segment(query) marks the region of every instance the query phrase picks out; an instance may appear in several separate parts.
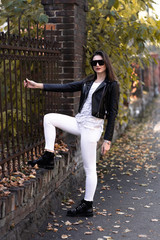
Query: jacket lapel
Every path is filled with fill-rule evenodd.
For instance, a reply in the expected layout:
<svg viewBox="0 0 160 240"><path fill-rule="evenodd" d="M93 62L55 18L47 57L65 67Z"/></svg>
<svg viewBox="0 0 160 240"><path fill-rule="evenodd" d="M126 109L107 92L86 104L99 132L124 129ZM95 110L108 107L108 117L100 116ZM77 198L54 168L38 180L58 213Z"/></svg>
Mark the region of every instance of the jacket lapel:
<svg viewBox="0 0 160 240"><path fill-rule="evenodd" d="M96 92L100 89L106 86L107 85L106 81L103 81L98 87L95 91Z"/></svg>

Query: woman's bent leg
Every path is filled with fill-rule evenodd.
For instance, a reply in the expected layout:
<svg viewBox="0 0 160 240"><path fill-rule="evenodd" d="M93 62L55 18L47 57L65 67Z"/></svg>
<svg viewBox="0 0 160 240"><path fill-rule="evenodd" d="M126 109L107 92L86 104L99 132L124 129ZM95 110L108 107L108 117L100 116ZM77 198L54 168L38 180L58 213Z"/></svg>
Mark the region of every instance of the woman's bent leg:
<svg viewBox="0 0 160 240"><path fill-rule="evenodd" d="M57 127L63 130L73 134L78 135L80 134L79 131L76 119L74 117L66 116L66 115L50 113L44 116L44 125L45 145L45 151L43 155L38 159L33 161L29 161L28 164L32 166L32 167L38 164L38 166L43 168L52 169L54 168L54 147L56 135L56 130L55 128Z"/></svg>
<svg viewBox="0 0 160 240"><path fill-rule="evenodd" d="M66 115L54 113L49 113L44 116L44 126L45 144L45 150L50 151L54 151L54 147L56 135L56 127L62 130L72 134L75 135L80 135L80 133L78 125L76 120L75 117L71 117Z"/></svg>

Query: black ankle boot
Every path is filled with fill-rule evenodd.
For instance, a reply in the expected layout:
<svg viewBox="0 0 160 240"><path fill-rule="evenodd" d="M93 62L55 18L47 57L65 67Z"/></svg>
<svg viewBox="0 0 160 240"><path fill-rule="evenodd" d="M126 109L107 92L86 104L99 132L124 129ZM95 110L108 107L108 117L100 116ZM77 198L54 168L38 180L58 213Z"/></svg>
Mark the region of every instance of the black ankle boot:
<svg viewBox="0 0 160 240"><path fill-rule="evenodd" d="M79 216L88 217L92 217L93 215L93 208L92 206L93 202L91 201L82 200L80 204L75 208L67 211L67 216L74 217Z"/></svg>
<svg viewBox="0 0 160 240"><path fill-rule="evenodd" d="M45 151L43 155L38 159L33 161L28 161L28 165L31 165L33 168L37 163L38 167L48 169L53 169L54 167L54 153L46 151Z"/></svg>

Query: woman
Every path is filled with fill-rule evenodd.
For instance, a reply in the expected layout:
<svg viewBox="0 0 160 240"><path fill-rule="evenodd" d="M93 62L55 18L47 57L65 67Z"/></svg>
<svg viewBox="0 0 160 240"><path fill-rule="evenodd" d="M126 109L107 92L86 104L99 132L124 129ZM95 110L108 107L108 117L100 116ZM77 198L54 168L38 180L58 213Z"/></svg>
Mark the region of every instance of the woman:
<svg viewBox="0 0 160 240"><path fill-rule="evenodd" d="M84 216L86 217L93 216L93 208L92 206L97 184L96 159L96 153L97 143L99 140L103 131L104 118L108 119L104 135L104 140L101 148L101 152L104 156L110 148L114 129L115 119L118 111L119 91L119 85L116 79L111 63L107 54L102 51L96 51L91 58L91 64L94 74L81 81L64 84L48 84L38 83L26 79L24 82L24 86L28 88L37 88L45 90L43 91L66 92L70 92L81 91L80 103L78 113L75 117L54 113L49 113L44 116L45 153L39 159L29 163L33 166L37 164L41 167L54 168L54 145L56 136L55 127L59 128L72 134L80 136L81 149L84 168L86 176L85 187L85 195L79 206L66 212L68 216Z"/></svg>

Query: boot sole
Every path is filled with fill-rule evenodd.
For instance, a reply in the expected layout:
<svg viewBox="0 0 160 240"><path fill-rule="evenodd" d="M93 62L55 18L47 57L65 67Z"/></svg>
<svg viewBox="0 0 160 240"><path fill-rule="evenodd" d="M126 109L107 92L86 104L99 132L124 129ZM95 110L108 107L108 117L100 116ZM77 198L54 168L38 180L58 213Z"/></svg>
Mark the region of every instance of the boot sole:
<svg viewBox="0 0 160 240"><path fill-rule="evenodd" d="M66 216L71 217L93 217L93 213L90 213L86 214L82 213L80 214L76 214L74 215L70 214L66 214Z"/></svg>
<svg viewBox="0 0 160 240"><path fill-rule="evenodd" d="M37 165L32 162L33 161L28 161L28 165L32 166L33 168L35 165Z"/></svg>
<svg viewBox="0 0 160 240"><path fill-rule="evenodd" d="M33 167L37 164L39 168L50 169L54 169L54 165L41 165L37 163L35 164L31 162L33 161L31 161L27 163L29 164L27 165L31 165Z"/></svg>
<svg viewBox="0 0 160 240"><path fill-rule="evenodd" d="M54 169L54 165L47 165L45 166L38 166L41 168L48 169L49 170Z"/></svg>

